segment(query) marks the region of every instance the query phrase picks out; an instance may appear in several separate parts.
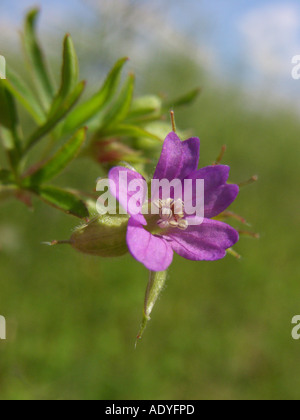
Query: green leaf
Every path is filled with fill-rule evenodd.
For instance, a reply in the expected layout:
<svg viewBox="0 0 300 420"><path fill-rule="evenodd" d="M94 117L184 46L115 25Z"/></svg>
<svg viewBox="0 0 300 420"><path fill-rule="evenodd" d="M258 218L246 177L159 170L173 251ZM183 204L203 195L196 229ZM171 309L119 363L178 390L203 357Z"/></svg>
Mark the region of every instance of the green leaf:
<svg viewBox="0 0 300 420"><path fill-rule="evenodd" d="M121 72L125 63L127 62L128 58L123 58L118 60L108 75L104 83L99 91L93 96L91 98L80 105L70 113L65 122L62 132L64 134L72 132L83 125L99 112L110 102L119 84Z"/></svg>
<svg viewBox="0 0 300 420"><path fill-rule="evenodd" d="M59 107L74 90L78 82L79 72L78 60L73 42L71 37L68 33L64 38L63 49L63 61L61 75L61 83L60 88L57 94L51 107L50 116L54 115Z"/></svg>
<svg viewBox="0 0 300 420"><path fill-rule="evenodd" d="M6 150L12 167L15 171L21 158L22 149L21 145L21 141L19 133L19 123L18 119L17 112L14 100L11 94L6 87L5 80L0 80L0 117L1 135L4 147Z"/></svg>
<svg viewBox="0 0 300 420"><path fill-rule="evenodd" d="M27 14L25 22L24 37L24 45L25 49L33 75L33 82L35 83L36 89L42 104L45 110L48 110L53 99L54 95L54 90L50 78L46 64L41 49L37 40L36 31L36 23L39 13L39 9L34 9Z"/></svg>
<svg viewBox="0 0 300 420"><path fill-rule="evenodd" d="M45 186L41 187L35 188L31 190L40 197L44 201L54 207L68 214L71 214L77 217L82 218L87 218L89 215L87 208L83 201L79 199L77 195L70 191L51 186Z"/></svg>
<svg viewBox="0 0 300 420"><path fill-rule="evenodd" d="M6 128L12 131L14 130L17 124L17 116L15 104L11 94L10 93L7 88L5 82L5 80L1 79L0 80L0 124Z"/></svg>
<svg viewBox="0 0 300 420"><path fill-rule="evenodd" d="M195 101L201 92L201 88L197 88L180 97L168 102L164 104L164 110L168 111L170 108L174 108L186 105L189 105Z"/></svg>
<svg viewBox="0 0 300 420"><path fill-rule="evenodd" d="M82 128L48 161L26 180L25 179L25 184L34 185L39 185L43 183L48 182L65 169L66 166L78 155L79 151L83 144L86 138L86 128Z"/></svg>
<svg viewBox="0 0 300 420"><path fill-rule="evenodd" d="M76 103L80 97L85 87L85 82L80 82L77 86L73 92L69 95L56 111L45 124L38 128L30 137L27 142L26 151L28 151L32 147L42 138L46 135L50 133L72 108Z"/></svg>
<svg viewBox="0 0 300 420"><path fill-rule="evenodd" d="M14 181L13 175L11 171L3 169L0 169L0 182L3 186L4 185L12 184Z"/></svg>
<svg viewBox="0 0 300 420"><path fill-rule="evenodd" d="M133 97L134 87L135 78L133 74L130 74L127 79L116 101L107 112L102 119L100 131L117 124L123 121L126 117L130 109Z"/></svg>
<svg viewBox="0 0 300 420"><path fill-rule="evenodd" d="M151 133L148 131L136 126L132 125L124 124L119 124L121 125L114 126L105 130L101 133L103 137L122 136L130 137L135 138L146 138L157 141L161 143L162 142L161 138L156 135Z"/></svg>
<svg viewBox="0 0 300 420"><path fill-rule="evenodd" d="M7 79L3 82L5 82L7 88L19 103L25 108L38 124L44 123L46 117L45 113L33 94L32 92L26 85L20 77L13 72L7 68Z"/></svg>

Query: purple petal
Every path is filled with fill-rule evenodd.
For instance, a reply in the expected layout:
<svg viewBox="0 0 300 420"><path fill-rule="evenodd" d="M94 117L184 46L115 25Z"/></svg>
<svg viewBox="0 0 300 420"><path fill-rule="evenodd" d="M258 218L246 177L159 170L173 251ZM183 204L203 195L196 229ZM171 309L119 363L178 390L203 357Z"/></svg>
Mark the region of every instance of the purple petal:
<svg viewBox="0 0 300 420"><path fill-rule="evenodd" d="M148 269L152 271L164 271L171 265L173 258L173 251L169 243L161 237L152 235L150 232L146 231L142 225L132 218L129 219L127 234L127 244L130 252L134 258L143 264Z"/></svg>
<svg viewBox="0 0 300 420"><path fill-rule="evenodd" d="M147 191L145 188L145 181L143 177L138 173L134 171L124 167L115 167L110 170L109 174L110 188L111 194L114 195L126 212L134 218L135 220L145 226L147 223L144 217L139 210L138 213L136 206L133 206L133 198L130 202L130 200L136 193L138 191L128 191L129 185L131 181L136 181L139 188L143 197L142 202L140 205L141 207L144 203L147 195ZM126 182L121 182L120 184L120 179L126 179Z"/></svg>
<svg viewBox="0 0 300 420"><path fill-rule="evenodd" d="M226 184L229 176L230 167L223 165L218 165L214 166L209 166L196 171L187 178L192 179L194 183L198 179L204 179L204 210L205 218L212 218L223 212L223 211L229 207L236 198L239 192L239 187L234 184ZM193 205L195 205L195 186L193 189Z"/></svg>
<svg viewBox="0 0 300 420"><path fill-rule="evenodd" d="M198 168L200 151L200 140L197 138L191 138L182 142L176 134L173 132L166 137L163 147L159 162L154 175L154 179L166 179L170 181L177 179L183 179Z"/></svg>
<svg viewBox="0 0 300 420"><path fill-rule="evenodd" d="M230 226L224 223L208 219L204 219L203 224L190 226L184 231L180 231L177 229L172 230L167 235L174 251L181 256L187 259L197 261L204 260L211 261L221 259L225 257L227 249L232 247L237 242L239 238L238 232Z"/></svg>

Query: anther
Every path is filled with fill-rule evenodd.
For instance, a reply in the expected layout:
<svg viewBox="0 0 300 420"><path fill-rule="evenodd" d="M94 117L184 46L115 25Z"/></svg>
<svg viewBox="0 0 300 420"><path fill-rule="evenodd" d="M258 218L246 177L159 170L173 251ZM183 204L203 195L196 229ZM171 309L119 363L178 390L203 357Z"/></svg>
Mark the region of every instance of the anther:
<svg viewBox="0 0 300 420"><path fill-rule="evenodd" d="M177 215L181 217L182 215L183 217L184 204L182 200L178 199L175 203L174 201L174 211L175 215Z"/></svg>
<svg viewBox="0 0 300 420"><path fill-rule="evenodd" d="M172 218L173 214L172 210L169 208L165 208L164 206L161 210L161 216L163 220L170 220Z"/></svg>
<svg viewBox="0 0 300 420"><path fill-rule="evenodd" d="M157 222L158 226L162 229L165 229L169 227L169 222L165 220L160 220Z"/></svg>
<svg viewBox="0 0 300 420"><path fill-rule="evenodd" d="M186 220L179 220L178 223L178 228L182 230L186 230L188 227L188 221Z"/></svg>
<svg viewBox="0 0 300 420"><path fill-rule="evenodd" d="M161 209L163 205L161 200L156 200L152 203L158 208Z"/></svg>

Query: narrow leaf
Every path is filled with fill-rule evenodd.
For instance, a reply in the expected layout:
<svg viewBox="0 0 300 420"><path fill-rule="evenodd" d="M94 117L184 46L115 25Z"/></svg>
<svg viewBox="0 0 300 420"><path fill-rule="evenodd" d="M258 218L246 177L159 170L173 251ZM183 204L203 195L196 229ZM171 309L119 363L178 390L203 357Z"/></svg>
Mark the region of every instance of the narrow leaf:
<svg viewBox="0 0 300 420"><path fill-rule="evenodd" d="M127 79L116 101L107 112L104 116L101 125L100 132L104 129L112 126L123 121L126 117L130 109L131 104L134 90L134 86L135 78L133 74L130 74Z"/></svg>
<svg viewBox="0 0 300 420"><path fill-rule="evenodd" d="M33 82L35 83L37 92L39 96L45 110L48 110L54 96L54 91L49 75L42 51L39 45L36 34L36 23L39 13L39 9L34 9L28 13L25 21L24 40L24 45L25 49L33 75Z"/></svg>
<svg viewBox="0 0 300 420"><path fill-rule="evenodd" d="M42 138L46 135L50 133L72 108L76 103L79 99L83 91L85 86L85 82L80 82L70 96L66 98L66 99L60 106L57 110L50 118L45 124L40 127L32 134L28 140L26 149L27 151L32 147Z"/></svg>
<svg viewBox="0 0 300 420"><path fill-rule="evenodd" d="M108 75L104 83L99 91L93 96L88 100L83 103L71 112L67 118L63 128L63 134L72 132L83 125L103 109L111 100L119 84L121 72L124 65L128 59L126 58L122 58L116 63Z"/></svg>
<svg viewBox="0 0 300 420"><path fill-rule="evenodd" d="M16 128L18 121L17 113L15 105L13 98L11 94L8 90L6 86L5 80L1 79L0 82L0 124L13 132Z"/></svg>
<svg viewBox="0 0 300 420"><path fill-rule="evenodd" d="M74 90L78 82L79 70L78 64L78 60L75 49L72 39L70 35L66 35L64 39L63 48L63 61L61 73L61 84L58 93L55 98L50 111L50 116L54 114L59 107Z"/></svg>
<svg viewBox="0 0 300 420"><path fill-rule="evenodd" d="M174 108L186 105L189 105L194 102L201 92L201 88L196 88L182 96L166 103L164 105L164 110L169 110L170 108Z"/></svg>
<svg viewBox="0 0 300 420"><path fill-rule="evenodd" d="M21 155L21 142L19 134L19 124L18 119L17 112L14 100L11 94L6 87L4 80L0 80L0 118L1 134L3 145L7 152L12 168L16 169L20 159Z"/></svg>
<svg viewBox="0 0 300 420"><path fill-rule="evenodd" d="M51 186L44 186L31 190L36 194L44 201L54 207L65 212L65 213L73 215L80 218L85 218L89 216L87 208L83 201L79 199L77 195L70 191Z"/></svg>
<svg viewBox="0 0 300 420"><path fill-rule="evenodd" d="M103 137L119 136L123 136L135 138L146 138L157 141L162 142L161 138L153 134L148 131L136 126L127 124L119 124L121 125L113 126L105 130L101 133Z"/></svg>
<svg viewBox="0 0 300 420"><path fill-rule="evenodd" d="M20 77L10 70L8 68L7 73L7 79L3 82L5 82L7 88L15 98L28 112L34 119L38 124L44 123L45 119L45 113L33 94L32 92L26 85Z"/></svg>
<svg viewBox="0 0 300 420"><path fill-rule="evenodd" d="M48 182L65 169L65 168L77 155L86 138L86 127L78 131L57 153L36 172L26 180L26 184L33 185L39 185L43 183Z"/></svg>

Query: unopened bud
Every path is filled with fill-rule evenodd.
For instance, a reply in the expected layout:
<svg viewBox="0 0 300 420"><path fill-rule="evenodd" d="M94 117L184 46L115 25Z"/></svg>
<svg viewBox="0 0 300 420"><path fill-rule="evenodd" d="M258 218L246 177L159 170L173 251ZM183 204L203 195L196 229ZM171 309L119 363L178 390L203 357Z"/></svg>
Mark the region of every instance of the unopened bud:
<svg viewBox="0 0 300 420"><path fill-rule="evenodd" d="M122 143L116 138L109 139L105 139L96 141L92 144L92 154L94 159L101 164L106 167L110 168L117 164L121 161L125 161L131 163L144 163L145 159L141 157L141 152L137 151Z"/></svg>
<svg viewBox="0 0 300 420"><path fill-rule="evenodd" d="M167 271L162 272L150 272L150 275L146 291L145 298L144 307L143 318L139 332L137 336L135 346L136 346L139 339L141 339L147 325L151 318L150 318L153 308L165 285L167 277Z"/></svg>
<svg viewBox="0 0 300 420"><path fill-rule="evenodd" d="M124 255L128 252L126 241L126 236L128 221L128 215L103 215L96 217L88 223L77 228L71 237L70 242L73 248L83 253L103 257L116 257Z"/></svg>

